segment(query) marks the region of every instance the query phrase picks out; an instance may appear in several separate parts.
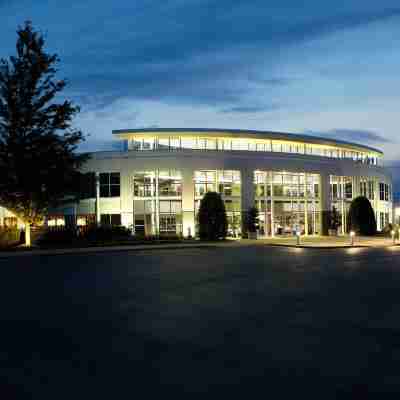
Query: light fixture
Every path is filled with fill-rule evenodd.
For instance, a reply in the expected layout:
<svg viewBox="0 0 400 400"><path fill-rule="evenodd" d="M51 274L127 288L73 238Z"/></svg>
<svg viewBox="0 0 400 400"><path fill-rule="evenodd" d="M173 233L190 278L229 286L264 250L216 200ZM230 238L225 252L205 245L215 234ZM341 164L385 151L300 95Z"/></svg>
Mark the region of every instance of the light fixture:
<svg viewBox="0 0 400 400"><path fill-rule="evenodd" d="M355 233L356 232L352 231L350 233L351 242L351 246L355 245L354 244L354 241Z"/></svg>
<svg viewBox="0 0 400 400"><path fill-rule="evenodd" d="M298 245L300 245L300 241L301 233L302 232L298 231L296 232L297 244Z"/></svg>

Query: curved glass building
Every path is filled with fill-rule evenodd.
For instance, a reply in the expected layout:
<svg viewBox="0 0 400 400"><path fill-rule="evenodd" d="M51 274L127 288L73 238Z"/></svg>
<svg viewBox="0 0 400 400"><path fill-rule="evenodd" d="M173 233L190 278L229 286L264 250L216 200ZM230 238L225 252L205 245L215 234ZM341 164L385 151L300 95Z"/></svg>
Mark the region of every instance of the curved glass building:
<svg viewBox="0 0 400 400"><path fill-rule="evenodd" d="M95 152L83 169L92 179L79 203L51 213L48 219L48 225L61 225L72 219L80 226L93 222L129 226L136 234L176 234L186 236L194 236L196 232L196 215L201 198L208 191L215 191L220 193L225 203L229 224L229 234L236 237L240 236L245 215L251 206L256 206L260 214L260 236L272 236L300 231L305 235L326 234L328 227L324 215L335 207L340 216L341 225L338 233L346 233L346 216L351 200L360 195L367 196L374 209L379 231L393 220L392 191L391 177L383 166L383 154L380 150L359 144L301 135L264 131L208 129L128 129L113 131L113 137L124 142L124 151Z"/></svg>

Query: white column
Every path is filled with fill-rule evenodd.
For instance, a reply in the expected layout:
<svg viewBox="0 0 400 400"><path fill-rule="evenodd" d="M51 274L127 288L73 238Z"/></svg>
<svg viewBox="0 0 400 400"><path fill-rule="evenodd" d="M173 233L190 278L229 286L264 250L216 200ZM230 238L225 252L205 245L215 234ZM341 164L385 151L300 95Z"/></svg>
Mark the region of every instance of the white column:
<svg viewBox="0 0 400 400"><path fill-rule="evenodd" d="M245 223L247 216L249 208L254 206L255 197L254 186L254 171L251 169L240 170L241 176L241 199L242 221L242 232L245 232Z"/></svg>
<svg viewBox="0 0 400 400"><path fill-rule="evenodd" d="M345 196L344 187L344 177L340 175L339 180L340 195L341 211L341 232L343 236L346 232L346 224L345 207L345 203L344 194Z"/></svg>
<svg viewBox="0 0 400 400"><path fill-rule="evenodd" d="M194 193L195 189L194 180L194 171L190 169L182 169L182 203L183 235L184 237L195 236L195 227L194 204Z"/></svg>
<svg viewBox="0 0 400 400"><path fill-rule="evenodd" d="M96 212L96 223L99 225L101 221L100 204L100 175L97 171L95 174L96 196L96 208L95 206Z"/></svg>
<svg viewBox="0 0 400 400"><path fill-rule="evenodd" d="M270 184L271 202L271 237L273 237L275 236L275 232L274 213L274 202L273 183L273 172L271 171L269 172Z"/></svg>
<svg viewBox="0 0 400 400"><path fill-rule="evenodd" d="M305 236L308 236L308 203L307 184L307 175L305 172L304 177L304 219L305 223L304 224L305 232Z"/></svg>
<svg viewBox="0 0 400 400"><path fill-rule="evenodd" d="M321 173L320 176L320 207L321 211L320 222L320 235L327 234L327 228L328 230L327 222L331 204L330 199L330 178L329 174Z"/></svg>
<svg viewBox="0 0 400 400"><path fill-rule="evenodd" d="M155 171L155 225L154 229L155 231L155 235L159 235L160 231L160 214L159 195L159 171L157 168Z"/></svg>

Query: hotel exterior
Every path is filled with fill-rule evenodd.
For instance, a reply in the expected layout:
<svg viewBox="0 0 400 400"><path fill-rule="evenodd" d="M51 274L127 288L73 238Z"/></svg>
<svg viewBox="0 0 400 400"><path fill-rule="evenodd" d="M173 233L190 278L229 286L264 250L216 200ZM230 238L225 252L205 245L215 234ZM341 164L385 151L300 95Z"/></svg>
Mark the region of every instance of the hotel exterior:
<svg viewBox="0 0 400 400"><path fill-rule="evenodd" d="M352 199L360 195L367 196L375 212L378 230L393 222L392 185L390 174L383 167L383 153L376 149L358 144L301 135L273 132L245 130L203 129L130 129L113 131L113 137L124 142L124 151L94 152L81 171L93 175L93 183L79 202L50 212L47 219L48 226L72 224L85 225L91 223L122 225L130 228L136 234L153 235L158 234L192 236L196 234L196 214L202 197L208 191L215 191L221 194L225 204L229 223L228 235L238 237L241 233L245 214L251 206L256 206L260 214L260 225L259 236L265 237L301 231L304 235L327 234L326 219L324 215L334 207L340 215L339 233L346 234L346 216ZM0 214L3 223L12 217L3 209Z"/></svg>

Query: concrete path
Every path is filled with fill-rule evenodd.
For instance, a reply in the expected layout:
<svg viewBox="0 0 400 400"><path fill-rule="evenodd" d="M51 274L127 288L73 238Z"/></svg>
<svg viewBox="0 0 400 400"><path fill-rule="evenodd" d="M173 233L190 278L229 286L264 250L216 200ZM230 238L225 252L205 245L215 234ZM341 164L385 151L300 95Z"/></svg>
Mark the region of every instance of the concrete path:
<svg viewBox="0 0 400 400"><path fill-rule="evenodd" d="M286 237L251 240L246 239L242 240L230 240L223 242L207 242L193 241L189 243L153 244L140 245L102 246L75 248L47 249L35 248L31 250L20 249L12 251L8 251L0 252L0 258L33 256L38 255L58 255L77 254L107 252L162 250L169 250L199 248L222 247L242 247L255 245L260 246L278 246L289 247L312 248L327 249L357 247L367 247L382 248L396 246L400 245L398 239L394 245L393 240L389 238L380 238L358 237L354 238L354 245L351 246L349 237L345 236L335 237L322 237L315 236L311 237L302 237L298 246L296 237Z"/></svg>

